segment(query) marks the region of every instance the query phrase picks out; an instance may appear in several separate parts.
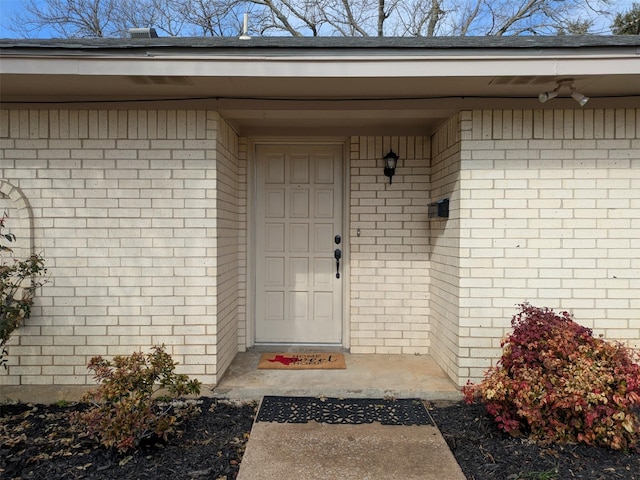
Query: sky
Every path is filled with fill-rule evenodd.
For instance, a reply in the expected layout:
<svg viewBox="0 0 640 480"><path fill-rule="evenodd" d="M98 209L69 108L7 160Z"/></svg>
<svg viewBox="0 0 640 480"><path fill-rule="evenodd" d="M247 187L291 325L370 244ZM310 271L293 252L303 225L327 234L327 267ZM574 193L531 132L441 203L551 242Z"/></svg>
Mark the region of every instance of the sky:
<svg viewBox="0 0 640 480"><path fill-rule="evenodd" d="M20 36L7 29L7 16L19 12L21 8L21 0L0 0L0 38L16 38ZM627 11L631 8L632 2L638 0L612 0L610 11L614 12L623 11ZM597 22L596 31L602 31L609 28L610 20L604 18L602 22ZM53 35L47 33L46 28L37 36L40 38L49 38Z"/></svg>
<svg viewBox="0 0 640 480"><path fill-rule="evenodd" d="M8 22L7 17L16 13L19 13L22 9L22 0L0 0L0 38L21 38L23 35L18 35L8 29L7 26ZM47 33L48 29L43 29L38 38L51 38L53 35Z"/></svg>
<svg viewBox="0 0 640 480"><path fill-rule="evenodd" d="M20 8L20 0L0 0L0 38L13 38L17 36L6 28L6 19L8 15L14 13L19 12Z"/></svg>

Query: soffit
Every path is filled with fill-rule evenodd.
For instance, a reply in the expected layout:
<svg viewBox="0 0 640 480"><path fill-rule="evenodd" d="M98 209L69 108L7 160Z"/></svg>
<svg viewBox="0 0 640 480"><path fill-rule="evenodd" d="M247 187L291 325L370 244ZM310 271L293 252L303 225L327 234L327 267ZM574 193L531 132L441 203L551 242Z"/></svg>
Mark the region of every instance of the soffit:
<svg viewBox="0 0 640 480"><path fill-rule="evenodd" d="M640 64L637 46L609 49L596 45L559 49L554 42L542 50L523 47L532 43L517 39L518 49L498 48L487 48L491 43L482 40L475 49L467 40L463 49L456 41L457 48L397 48L398 42L387 42L396 49L355 48L326 49L328 42L318 42L323 48L273 49L273 42L262 42L270 48L239 48L237 42L225 42L232 48L214 49L170 48L149 43L151 49L138 48L121 50L89 48L68 43L69 48L4 48L0 52L2 56L0 94L5 107L65 105L70 108L123 108L144 105L165 108L210 108L219 110L241 134L255 134L288 131L323 134L361 134L379 132L383 134L427 134L455 111L468 108L580 108L569 98L557 98L542 106L537 100L539 92L554 89L556 80L573 78L575 87L582 93L592 98L588 107L605 108L640 106Z"/></svg>

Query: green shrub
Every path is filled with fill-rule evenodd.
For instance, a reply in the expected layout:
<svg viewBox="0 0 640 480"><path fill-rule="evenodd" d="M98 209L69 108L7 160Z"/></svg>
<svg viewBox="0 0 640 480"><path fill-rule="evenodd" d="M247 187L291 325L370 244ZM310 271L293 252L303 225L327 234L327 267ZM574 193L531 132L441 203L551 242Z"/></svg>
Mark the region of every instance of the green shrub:
<svg viewBox="0 0 640 480"><path fill-rule="evenodd" d="M107 447L116 449L122 452L137 448L142 440L156 436L166 440L178 421L187 414L187 410L174 409L169 401L184 395L193 394L197 395L200 391L200 382L196 380L189 380L188 375L174 373L176 364L165 351L163 346L154 346L151 353L146 355L138 351L127 357L117 356L111 361L105 360L100 356L92 358L88 365L89 370L93 371L94 377L100 384L97 390L88 392L83 399L93 406L87 411L73 413L71 420L73 424L83 429L86 435Z"/></svg>
<svg viewBox="0 0 640 480"><path fill-rule="evenodd" d="M468 403L480 398L501 429L512 434L528 434L537 441L558 443L581 442L591 445L604 446L617 450L640 450L640 420L637 415L640 404L640 366L635 361L638 355L620 344L593 337L591 330L574 322L567 312L558 314L549 309L535 307L525 303L512 320L513 332L502 342L503 354L497 365L486 372L483 381L476 385L469 383L462 390Z"/></svg>
<svg viewBox="0 0 640 480"><path fill-rule="evenodd" d="M11 257L13 251L6 243L16 242L16 235L6 231L7 212L0 219L0 364L6 368L6 345L12 334L30 315L36 290L46 282L41 278L47 271L44 266L45 260L40 254L31 254L28 259L20 260Z"/></svg>

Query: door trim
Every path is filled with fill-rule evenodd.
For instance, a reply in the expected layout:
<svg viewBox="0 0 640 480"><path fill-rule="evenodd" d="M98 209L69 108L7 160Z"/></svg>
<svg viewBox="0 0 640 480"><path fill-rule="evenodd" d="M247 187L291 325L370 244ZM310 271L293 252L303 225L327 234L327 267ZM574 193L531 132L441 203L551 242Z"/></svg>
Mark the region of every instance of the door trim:
<svg viewBox="0 0 640 480"><path fill-rule="evenodd" d="M247 349L256 346L256 252L257 207L256 203L257 183L257 176L256 149L258 145L338 145L342 147L343 156L342 169L343 180L342 197L343 258L347 260L340 264L343 279L342 286L342 341L336 345L348 350L350 346L350 280L350 270L349 266L350 252L350 220L350 175L348 149L349 139L342 137L337 138L331 137L250 137L247 142L247 252L246 277L247 281L246 320L246 343Z"/></svg>

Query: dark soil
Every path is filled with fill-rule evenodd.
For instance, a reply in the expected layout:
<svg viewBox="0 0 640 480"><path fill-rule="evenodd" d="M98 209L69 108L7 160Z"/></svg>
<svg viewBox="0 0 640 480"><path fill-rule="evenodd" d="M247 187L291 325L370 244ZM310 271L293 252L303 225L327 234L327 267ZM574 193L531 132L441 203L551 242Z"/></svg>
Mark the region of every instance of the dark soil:
<svg viewBox="0 0 640 480"><path fill-rule="evenodd" d="M54 480L58 479L133 480L139 479L168 480L235 480L256 411L256 404L237 404L215 399L201 398L197 414L180 425L178 434L167 441L145 444L134 454L121 454L105 449L71 431L68 414L81 406L31 405L21 404L0 406L0 478L4 480L15 479ZM492 420L486 415L481 405L435 404L430 409L431 414L469 480L493 479L516 480L615 479L640 480L640 455L617 452L582 445L540 446L522 438L513 438L497 430Z"/></svg>
<svg viewBox="0 0 640 480"><path fill-rule="evenodd" d="M97 480L177 480L184 479L231 480L236 478L240 463L256 411L256 403L240 405L203 397L198 405L199 411L180 425L177 433L166 442L150 442L131 454L121 454L97 445L94 441L81 437L71 431L68 415L79 407L75 405L62 407L54 405L2 405L0 417L0 479L28 480L86 479Z"/></svg>
<svg viewBox="0 0 640 480"><path fill-rule="evenodd" d="M492 418L487 415L484 406L458 403L448 406L433 407L430 412L468 480L496 479L513 480L567 480L571 479L608 480L618 479L633 480L640 480L640 453L625 453L597 447L590 447L583 444L545 446L536 444L525 438L516 438L498 430Z"/></svg>

